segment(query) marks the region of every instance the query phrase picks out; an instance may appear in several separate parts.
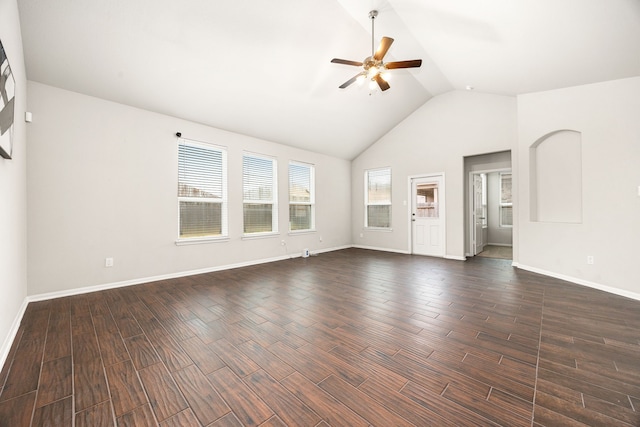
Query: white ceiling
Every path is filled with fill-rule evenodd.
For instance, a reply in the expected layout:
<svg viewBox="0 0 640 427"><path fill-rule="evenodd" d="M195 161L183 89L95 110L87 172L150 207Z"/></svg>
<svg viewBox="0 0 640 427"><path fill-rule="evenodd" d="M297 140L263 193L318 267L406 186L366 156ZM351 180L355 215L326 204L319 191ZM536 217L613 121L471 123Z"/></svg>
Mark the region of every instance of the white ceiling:
<svg viewBox="0 0 640 427"><path fill-rule="evenodd" d="M355 157L433 96L469 85L479 92L514 95L640 75L640 0L252 0L230 1L191 0L18 0L28 79L42 83L288 145L347 159ZM376 45L382 35L396 39L384 60L424 59L421 69L394 70L390 90L383 93L355 84L343 90L337 87L360 71L355 67L329 63L333 57L362 61L371 51L371 23L367 15L370 9L380 10L376 23Z"/></svg>

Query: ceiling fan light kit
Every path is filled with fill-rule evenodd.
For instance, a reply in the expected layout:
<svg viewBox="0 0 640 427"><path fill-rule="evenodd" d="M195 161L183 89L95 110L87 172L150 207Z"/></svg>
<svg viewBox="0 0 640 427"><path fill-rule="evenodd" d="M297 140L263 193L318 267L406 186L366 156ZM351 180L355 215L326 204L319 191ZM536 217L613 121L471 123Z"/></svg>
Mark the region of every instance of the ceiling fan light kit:
<svg viewBox="0 0 640 427"><path fill-rule="evenodd" d="M383 36L377 50L374 50L375 42L374 22L378 14L378 10L370 10L369 15L372 26L372 31L371 56L367 57L361 62L335 58L330 61L333 63L361 67L364 69L347 81L338 87L342 89L346 88L358 80L359 84L365 80L370 80L370 88L377 85L383 92L390 88L388 81L390 74L388 70L404 68L416 68L421 66L422 62L421 59L384 63L383 59L395 39Z"/></svg>

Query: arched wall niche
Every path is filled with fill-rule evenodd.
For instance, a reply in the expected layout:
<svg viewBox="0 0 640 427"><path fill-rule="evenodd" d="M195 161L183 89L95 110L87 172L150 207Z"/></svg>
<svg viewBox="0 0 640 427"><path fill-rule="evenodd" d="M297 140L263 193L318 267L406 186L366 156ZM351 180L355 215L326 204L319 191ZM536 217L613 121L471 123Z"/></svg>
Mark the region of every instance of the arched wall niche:
<svg viewBox="0 0 640 427"><path fill-rule="evenodd" d="M579 131L564 129L548 133L537 140L530 147L530 190L531 208L530 217L532 222L577 223L582 223L582 135Z"/></svg>

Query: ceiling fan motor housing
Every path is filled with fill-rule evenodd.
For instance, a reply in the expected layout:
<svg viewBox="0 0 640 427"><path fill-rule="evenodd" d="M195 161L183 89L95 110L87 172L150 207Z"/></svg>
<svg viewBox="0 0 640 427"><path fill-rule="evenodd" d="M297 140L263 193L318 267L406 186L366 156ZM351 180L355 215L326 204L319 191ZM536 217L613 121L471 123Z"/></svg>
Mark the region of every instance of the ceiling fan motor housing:
<svg viewBox="0 0 640 427"><path fill-rule="evenodd" d="M406 68L413 68L421 66L422 60L398 61L385 64L383 59L395 39L388 37L383 37L380 43L378 50L374 51L375 42L374 24L374 20L378 15L378 10L371 10L368 15L372 22L372 42L371 46L372 50L371 56L365 58L361 64L360 62L334 58L330 62L354 66L362 66L363 70L347 81L338 87L343 89L349 86L356 81L361 80L366 77L377 83L381 90L384 91L390 88L388 83L381 73L389 69Z"/></svg>

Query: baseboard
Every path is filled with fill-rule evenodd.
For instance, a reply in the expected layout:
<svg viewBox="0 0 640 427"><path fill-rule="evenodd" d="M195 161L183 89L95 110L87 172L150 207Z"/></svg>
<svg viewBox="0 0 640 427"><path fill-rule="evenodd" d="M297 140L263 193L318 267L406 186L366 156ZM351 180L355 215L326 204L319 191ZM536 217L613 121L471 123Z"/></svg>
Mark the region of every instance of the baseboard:
<svg viewBox="0 0 640 427"><path fill-rule="evenodd" d="M548 271L538 268L525 265L515 262L511 264L517 268L555 278L576 284L607 292L613 294L621 296L640 301L640 294L625 290L608 286L601 284L565 275Z"/></svg>
<svg viewBox="0 0 640 427"><path fill-rule="evenodd" d="M141 278L86 287L53 292L33 295L25 297L10 329L0 349L0 369L3 368L17 334L19 327L27 307L30 302L42 301L52 299L123 287L188 276L256 265L301 257L302 253L298 253L238 263L207 268ZM351 248L351 244L342 246L317 250L312 252L312 255Z"/></svg>
<svg viewBox="0 0 640 427"><path fill-rule="evenodd" d="M4 369L4 365L11 349L11 347L17 335L20 325L28 304L28 300L26 297L23 301L7 335L0 349L0 370Z"/></svg>
<svg viewBox="0 0 640 427"><path fill-rule="evenodd" d="M492 246L509 247L513 247L513 245L512 244L494 243L490 243L490 242L485 245L487 246Z"/></svg>
<svg viewBox="0 0 640 427"><path fill-rule="evenodd" d="M10 329L0 349L0 370L4 366L12 345L29 302L39 301L122 287L157 281L237 268L301 257L301 253L294 255L288 255L221 266L143 278L88 287L28 296L24 299ZM521 264L514 261L511 266L524 270L562 280L640 301L640 294L576 278ZM403 251L359 245L345 245L343 246L313 251L314 255L343 249L354 248L374 250L404 254L411 254L407 251ZM444 258L465 261L464 257L448 255Z"/></svg>
<svg viewBox="0 0 640 427"><path fill-rule="evenodd" d="M351 247L360 249L373 250L387 252L403 254L407 255L411 255L411 251L385 248L375 247L360 245L354 245ZM466 261L466 257L462 256L449 255L445 255L440 258L462 261Z"/></svg>
<svg viewBox="0 0 640 427"><path fill-rule="evenodd" d="M30 302L40 301L106 290L158 281L172 279L194 275L226 270L256 265L273 262L297 258L301 258L301 253L297 253L255 260L200 269L147 277L86 287L33 295L27 297L25 301ZM343 246L313 251L313 254L315 254L350 248L350 245Z"/></svg>
<svg viewBox="0 0 640 427"><path fill-rule="evenodd" d="M379 251L403 254L411 254L411 252L410 251L394 249L385 248L368 246L362 245L352 245L353 249L354 248Z"/></svg>

